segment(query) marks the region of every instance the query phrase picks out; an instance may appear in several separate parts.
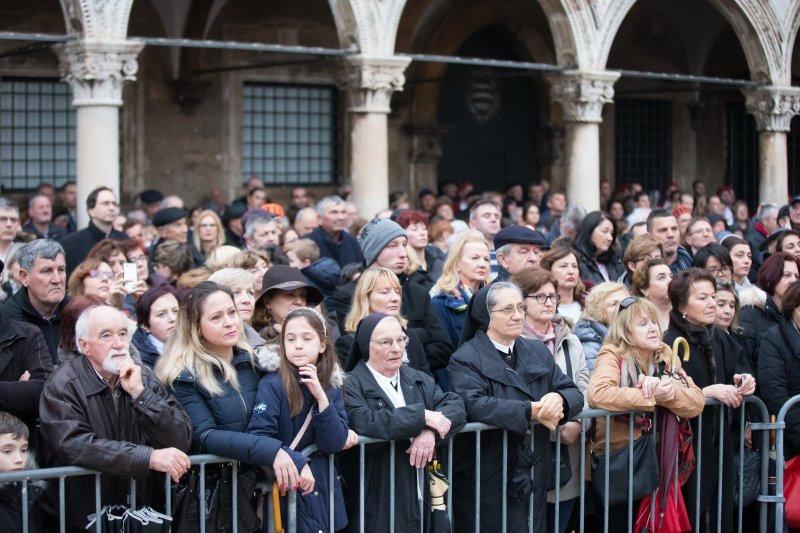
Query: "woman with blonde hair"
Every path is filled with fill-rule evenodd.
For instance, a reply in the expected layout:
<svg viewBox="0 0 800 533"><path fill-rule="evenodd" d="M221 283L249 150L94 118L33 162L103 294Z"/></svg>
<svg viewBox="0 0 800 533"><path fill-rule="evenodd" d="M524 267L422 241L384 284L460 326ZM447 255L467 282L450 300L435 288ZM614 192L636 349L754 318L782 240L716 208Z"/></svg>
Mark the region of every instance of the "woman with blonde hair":
<svg viewBox="0 0 800 533"><path fill-rule="evenodd" d="M212 210L204 210L197 213L193 234L193 241L195 248L201 252L206 257L214 250L225 243L225 231L219 216Z"/></svg>
<svg viewBox="0 0 800 533"><path fill-rule="evenodd" d="M373 267L364 271L358 279L353 296L350 310L345 319L344 326L344 333L335 342L335 347L346 371L352 370L359 361L351 357L353 343L356 331L361 320L372 313L382 313L397 318L409 338L409 342L405 350L403 361L413 368L431 375L431 369L422 343L414 328L408 328L406 320L401 316L402 294L402 287L398 278L392 271L381 267Z"/></svg>
<svg viewBox="0 0 800 533"><path fill-rule="evenodd" d="M604 282L592 288L586 299L582 317L575 326L575 334L583 345L584 353L589 373L593 371L596 358L603 344L608 333L608 327L617 311L620 302L630 294L623 283L615 282Z"/></svg>
<svg viewBox="0 0 800 533"><path fill-rule="evenodd" d="M155 368L157 377L168 387L184 407L192 422L192 453L219 455L253 465L272 466L277 479L286 480L289 487L296 488L302 477L290 455L284 451L280 440L246 433L255 402L260 377L253 362L253 356L243 334L242 322L236 309L233 296L229 289L212 281L205 281L189 291L181 303L175 330ZM247 504L240 501L240 507Z"/></svg>
<svg viewBox="0 0 800 533"><path fill-rule="evenodd" d="M459 346L459 341L468 305L474 295L488 280L491 270L489 248L483 235L476 231L468 231L458 239L450 250L442 270L442 274L431 291L433 307L450 337L451 346Z"/></svg>
<svg viewBox="0 0 800 533"><path fill-rule="evenodd" d="M669 409L676 417L695 418L703 409L706 403L703 393L681 367L679 359L673 357L670 347L662 342L658 312L652 303L642 298L630 296L620 302L618 312L611 322L606 341L597 358L595 369L589 381L588 398L589 407L614 411L638 411L634 416L633 438L638 439L652 422L652 413L657 406ZM613 452L629 444L629 430L628 416L611 422L609 435L606 435L606 424L596 423L594 441L594 453L601 457L607 448ZM628 502L609 506L607 515L609 531L626 531L629 517ZM595 507L602 516L604 502L597 496ZM632 507L635 513L640 505L637 500Z"/></svg>

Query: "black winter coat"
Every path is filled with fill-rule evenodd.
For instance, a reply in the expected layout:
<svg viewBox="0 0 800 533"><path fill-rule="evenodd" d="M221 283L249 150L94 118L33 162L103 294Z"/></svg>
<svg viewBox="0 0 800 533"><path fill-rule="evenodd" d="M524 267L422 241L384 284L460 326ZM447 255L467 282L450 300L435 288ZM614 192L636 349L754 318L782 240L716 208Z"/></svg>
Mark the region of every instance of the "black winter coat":
<svg viewBox="0 0 800 533"><path fill-rule="evenodd" d="M22 510L24 503L22 495L22 482L6 483L0 484L0 524L3 528L4 533L38 533L46 531L45 525L39 516L35 514L35 506L44 486L44 481L28 482L28 529L23 531Z"/></svg>
<svg viewBox="0 0 800 533"><path fill-rule="evenodd" d="M319 227L303 237L311 240L316 243L320 250L321 257L327 257L332 259L338 263L340 267L353 263L364 264L364 259L363 254L358 242L353 236L346 232L341 233L339 242L334 241L332 237L321 227Z"/></svg>
<svg viewBox="0 0 800 533"><path fill-rule="evenodd" d="M747 345L746 350L750 365L755 373L758 373L760 347L769 330L773 327L783 322L784 318L771 296L767 295L766 303L764 308L756 306L744 306L741 311L740 322Z"/></svg>
<svg viewBox="0 0 800 533"><path fill-rule="evenodd" d="M704 407L702 437L698 433L698 418L692 419L693 445L696 458L700 447L698 439L702 438L702 467L700 493L696 490L697 468L682 488L687 511L694 531L695 510L699 501L701 516L706 510L710 510L712 524L716 524L717 489L722 490L722 531L727 532L732 530L734 509L732 498L728 496L733 494L736 469L733 459L733 443L737 442L739 420L738 411L713 405ZM725 332L715 327L708 329L708 336L704 341L701 334L691 334L675 322L676 313L673 311L670 326L664 333L663 341L671 347L677 337L682 336L689 342L690 358L688 362L683 362L684 352L679 350L683 369L700 389L715 384L733 384L733 374L752 373L745 353L738 343ZM714 360L714 373L701 345L709 341ZM719 444L720 417L723 410L725 415L724 423L727 428L724 434L722 451ZM719 458L720 452L723 457L722 487L717 487Z"/></svg>
<svg viewBox="0 0 800 533"><path fill-rule="evenodd" d="M58 348L61 331L61 313L63 309L71 300L70 296L65 296L61 303L57 306L55 313L50 319L45 319L33 306L30 301L27 287L22 287L10 298L4 302L0 311L9 319L30 324L39 328L43 335L49 351L52 364L57 367L60 363L58 356Z"/></svg>
<svg viewBox="0 0 800 533"><path fill-rule="evenodd" d="M140 327L137 327L131 339L131 344L138 351L141 362L150 368L153 369L161 355L151 341L149 337L149 333L145 331Z"/></svg>
<svg viewBox="0 0 800 533"><path fill-rule="evenodd" d="M463 403L457 394L442 392L430 377L403 364L400 369L400 382L406 406L396 409L378 384L365 362L361 361L345 378L345 402L350 428L360 435L386 440L396 440L395 455L395 532L412 532L420 530L421 517L419 510L416 469L410 466L407 451L411 440L425 429L425 410L439 411L452 422L448 438L462 429L467 421ZM389 532L389 497L390 447L386 442L367 446L365 452L364 489L365 498L364 531L375 532ZM346 458L355 463L355 468L343 468L347 482L346 502L348 507L349 531L359 531L358 495L358 447ZM429 498L426 492L423 496L426 512Z"/></svg>
<svg viewBox="0 0 800 533"><path fill-rule="evenodd" d="M564 423L582 411L584 404L584 397L572 380L561 371L547 348L540 341L521 338L515 340L516 370L509 368L485 332L479 329L473 339L464 343L452 356L448 369L451 390L459 394L464 401L469 422L481 422L508 430L508 450L507 461L509 480L513 472L518 449L531 425L531 402L540 400L547 393L557 391L564 400ZM495 532L501 530L503 437L502 430L481 432L481 506L480 531ZM475 438L473 434L457 437L454 452L453 492L454 531L475 531ZM533 427L533 448L538 460L534 466L533 487L533 532L546 532L546 483L550 462L550 433L546 427L535 423ZM520 502L508 498L507 528L509 532L528 532L528 501Z"/></svg>
<svg viewBox="0 0 800 533"><path fill-rule="evenodd" d="M580 265L580 276L582 280L589 282L588 286L593 286L607 281L603 276L594 259L585 248L576 246L575 250L578 256ZM617 281L626 271L618 254L611 252L605 254L609 259L603 262L608 272L608 281Z"/></svg>
<svg viewBox="0 0 800 533"><path fill-rule="evenodd" d="M766 405L770 414L777 414L783 405L792 397L800 393L800 333L791 320L785 320L769 330L762 343L759 358L758 380L761 392L760 396ZM786 417L786 428L784 433L785 457L787 459L800 454L800 408L796 407L788 411Z"/></svg>
<svg viewBox="0 0 800 533"><path fill-rule="evenodd" d="M79 466L104 472L101 478L101 505L126 503L130 488L129 477L137 478L137 499L140 505L159 505L158 498L163 493L164 475L151 475L150 459L153 449L173 447L187 452L191 441L191 426L187 414L148 368L142 367L143 392L136 398L132 398L117 384L113 390L96 372L85 356L68 359L50 376L43 389L40 405L41 435L44 467ZM95 512L95 476L67 477L66 484L66 525L68 529L82 529L87 523L86 516ZM42 511L53 518L58 514L58 483L50 483L40 499Z"/></svg>
<svg viewBox="0 0 800 533"><path fill-rule="evenodd" d="M253 410L260 376L251 363L247 352L237 351L232 362L237 372L240 390L236 391L228 383L219 381L223 391L221 395L213 396L196 379L189 371L185 371L172 383L173 393L183 406L190 417L193 430L192 452L202 454L215 454L256 465L272 466L276 455L282 444L278 440L246 433Z"/></svg>
<svg viewBox="0 0 800 533"><path fill-rule="evenodd" d="M398 277L402 286L402 292L401 315L408 320L406 331L415 331L424 348L431 369L435 370L446 367L453 350L449 338L432 306L430 297L427 291L420 285L411 281L404 273ZM336 313L339 330L345 332L344 322L352 303L356 282L346 284L333 295L333 306Z"/></svg>
<svg viewBox="0 0 800 533"><path fill-rule="evenodd" d="M447 256L438 248L432 245L427 245L425 249L425 258L427 266L427 270L419 269L410 275L411 280L419 284L429 291L442 275L443 266Z"/></svg>
<svg viewBox="0 0 800 533"><path fill-rule="evenodd" d="M25 421L33 429L39 410L39 401L45 381L53 370L49 352L41 331L36 327L26 323L9 320L0 312L0 410L5 411ZM20 377L27 370L30 374L28 381L19 381Z"/></svg>
<svg viewBox="0 0 800 533"><path fill-rule="evenodd" d="M116 240L128 240L127 234L113 229L107 234L90 221L87 227L63 237L60 242L65 252L66 271L68 279L78 264L85 260L89 252L94 245L104 239L108 238Z"/></svg>

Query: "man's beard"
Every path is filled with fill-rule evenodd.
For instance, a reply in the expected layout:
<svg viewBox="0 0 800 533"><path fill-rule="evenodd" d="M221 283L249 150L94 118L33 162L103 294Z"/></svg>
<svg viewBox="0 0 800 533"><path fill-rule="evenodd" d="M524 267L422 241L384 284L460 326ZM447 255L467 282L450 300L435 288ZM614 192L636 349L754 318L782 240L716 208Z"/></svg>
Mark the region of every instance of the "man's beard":
<svg viewBox="0 0 800 533"><path fill-rule="evenodd" d="M102 364L103 370L112 375L119 375L119 366L124 361L130 359L129 351L124 350L116 350L108 353ZM114 357L124 355L124 358Z"/></svg>

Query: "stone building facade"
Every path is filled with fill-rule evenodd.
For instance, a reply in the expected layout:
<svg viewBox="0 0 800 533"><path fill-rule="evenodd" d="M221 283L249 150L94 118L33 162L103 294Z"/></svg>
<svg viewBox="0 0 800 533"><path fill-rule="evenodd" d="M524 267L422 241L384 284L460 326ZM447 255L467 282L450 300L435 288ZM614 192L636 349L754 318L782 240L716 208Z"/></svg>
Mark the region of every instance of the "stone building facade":
<svg viewBox="0 0 800 533"><path fill-rule="evenodd" d="M0 31L69 36L70 41L54 44L33 36L0 41L0 87L5 103L0 116L0 173L6 190L22 192L40 181L66 180L65 174L48 174L46 139L19 134L47 119L38 108L19 110L29 80L68 83L75 126L60 137L70 171L77 177L80 197L99 184L114 186L128 204L145 187L180 194L192 205L214 187L233 199L250 173L262 175L275 198L285 199L292 184L307 184L319 196L349 181L359 210L366 216L385 206L389 191L434 188L442 179L469 180L483 190L545 178L590 209L599 207L598 180L643 182L649 190L663 190L670 181L687 190L695 178L705 181L708 190L729 182L754 206L759 201L782 201L800 189L800 127L793 119L800 109L798 34L800 2L794 0L351 0L73 0L33 2L9 0L0 4ZM514 63L500 67L453 64L414 55L499 59ZM222 42L275 44L304 49L245 49L218 45ZM193 46L163 46L140 38L192 39ZM684 75L679 80L640 72Z"/></svg>

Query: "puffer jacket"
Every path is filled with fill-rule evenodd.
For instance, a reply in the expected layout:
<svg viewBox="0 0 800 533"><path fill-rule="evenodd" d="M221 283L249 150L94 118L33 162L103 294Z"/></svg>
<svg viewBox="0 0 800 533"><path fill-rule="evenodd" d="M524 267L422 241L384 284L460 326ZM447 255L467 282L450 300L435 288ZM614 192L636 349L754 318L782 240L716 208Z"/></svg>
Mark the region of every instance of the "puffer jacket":
<svg viewBox="0 0 800 533"><path fill-rule="evenodd" d="M191 420L193 431L192 449L194 453L208 453L220 455L251 464L271 466L280 447L280 441L245 433L252 414L259 382L261 375L251 361L249 354L245 351L237 350L232 363L236 370L239 383L239 390L234 389L229 383L220 381L223 392L218 395L213 395L199 383L193 374L187 370L180 374L172 385L175 396L185 408Z"/></svg>
<svg viewBox="0 0 800 533"><path fill-rule="evenodd" d="M301 269L303 275L307 282L318 288L323 294L325 307L330 309L332 296L336 292L340 276L341 268L337 262L328 257L323 257Z"/></svg>
<svg viewBox="0 0 800 533"><path fill-rule="evenodd" d="M745 351L749 363L754 373L758 373L759 357L761 345L769 330L783 321L783 316L772 298L756 287L752 287L744 290L740 293L741 307L739 322L742 327L746 344Z"/></svg>
<svg viewBox="0 0 800 533"><path fill-rule="evenodd" d="M126 503L130 487L129 478L137 479L137 499L140 505L157 504L158 495L163 494L164 475L151 475L150 460L152 450L173 447L188 452L192 435L191 426L187 413L147 367L141 367L144 390L137 398L131 398L118 383L113 390L99 376L84 355L63 362L45 383L40 404L41 437L43 448L43 467L79 466L104 472L101 478L102 505ZM95 481L93 476L66 478L66 528L83 528L86 524L86 517L95 511ZM44 513L52 517L58 514L58 484L53 482L39 500Z"/></svg>
<svg viewBox="0 0 800 533"><path fill-rule="evenodd" d="M576 325L574 334L582 344L587 367L590 374L594 371L595 361L608 333L608 327L599 321L582 318Z"/></svg>
<svg viewBox="0 0 800 533"><path fill-rule="evenodd" d="M657 404L654 398L645 398L641 389L635 387L638 379L634 364L621 356L619 348L610 344L605 344L598 355L595 368L589 380L588 393L589 407L613 411L621 411L634 410L644 412L653 412ZM660 404L680 417L693 418L700 414L705 406L705 399L702 391L689 376L684 373L688 386L678 380L674 380L676 394L674 400ZM608 443L611 452L628 445L629 433L629 423L620 424L613 419ZM664 363L669 367L673 352L666 344L661 343L654 360L654 367L650 375L657 375L655 364ZM605 424L596 424L596 436L594 440L594 448L596 452L605 450ZM634 426L634 439L641 437L641 430ZM626 370L628 378L624 384L621 377ZM678 371L683 371L678 360Z"/></svg>

